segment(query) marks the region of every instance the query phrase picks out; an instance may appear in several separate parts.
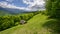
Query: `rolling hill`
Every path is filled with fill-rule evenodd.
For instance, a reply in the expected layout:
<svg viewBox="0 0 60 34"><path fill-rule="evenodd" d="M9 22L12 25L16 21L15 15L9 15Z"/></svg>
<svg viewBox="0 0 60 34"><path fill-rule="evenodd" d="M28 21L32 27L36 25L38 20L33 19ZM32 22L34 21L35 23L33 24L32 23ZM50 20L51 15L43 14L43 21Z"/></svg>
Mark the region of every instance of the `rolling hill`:
<svg viewBox="0 0 60 34"><path fill-rule="evenodd" d="M3 10L0 10L0 16L3 15L10 15L10 13Z"/></svg>
<svg viewBox="0 0 60 34"><path fill-rule="evenodd" d="M13 14L23 13L30 12L36 12L34 11L29 11L17 9L9 8L4 8L0 7L0 10Z"/></svg>
<svg viewBox="0 0 60 34"><path fill-rule="evenodd" d="M0 32L0 34L50 34L50 32L42 26L42 25L46 23L46 21L49 21L47 20L48 16L43 15L39 14L37 15L36 15L28 21L27 20L27 24L15 26L15 27L5 30Z"/></svg>

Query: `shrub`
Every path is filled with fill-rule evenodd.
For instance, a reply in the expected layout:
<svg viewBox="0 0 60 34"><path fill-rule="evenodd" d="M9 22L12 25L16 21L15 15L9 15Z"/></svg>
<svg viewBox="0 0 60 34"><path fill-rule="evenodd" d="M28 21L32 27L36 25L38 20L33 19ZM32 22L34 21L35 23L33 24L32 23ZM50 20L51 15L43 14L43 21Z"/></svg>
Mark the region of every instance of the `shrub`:
<svg viewBox="0 0 60 34"><path fill-rule="evenodd" d="M26 19L26 21L30 19L32 16L33 18L33 13L31 13L29 14L18 15L10 15L0 16L0 31L7 29L20 24L21 17L19 16L22 16L25 21Z"/></svg>

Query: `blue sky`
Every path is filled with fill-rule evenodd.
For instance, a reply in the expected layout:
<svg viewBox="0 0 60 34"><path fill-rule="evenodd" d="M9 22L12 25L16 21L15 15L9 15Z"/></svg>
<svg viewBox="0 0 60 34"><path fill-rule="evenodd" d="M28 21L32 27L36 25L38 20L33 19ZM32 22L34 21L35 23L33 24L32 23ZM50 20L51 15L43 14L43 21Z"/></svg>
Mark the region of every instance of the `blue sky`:
<svg viewBox="0 0 60 34"><path fill-rule="evenodd" d="M44 7L45 2L42 0L0 0L0 7L5 8L10 8L23 10L32 11L36 11L37 10L45 8Z"/></svg>

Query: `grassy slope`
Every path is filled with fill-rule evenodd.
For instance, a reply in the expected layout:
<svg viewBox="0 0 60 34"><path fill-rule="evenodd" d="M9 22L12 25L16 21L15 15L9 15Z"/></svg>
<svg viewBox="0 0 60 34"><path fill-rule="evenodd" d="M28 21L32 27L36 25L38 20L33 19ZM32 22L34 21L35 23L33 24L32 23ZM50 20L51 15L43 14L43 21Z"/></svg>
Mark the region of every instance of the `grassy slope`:
<svg viewBox="0 0 60 34"><path fill-rule="evenodd" d="M41 26L47 21L47 19L48 17L44 15L39 14L35 16L29 20L27 24L15 26L15 27L8 29L4 31L0 32L0 34L49 34L51 33Z"/></svg>

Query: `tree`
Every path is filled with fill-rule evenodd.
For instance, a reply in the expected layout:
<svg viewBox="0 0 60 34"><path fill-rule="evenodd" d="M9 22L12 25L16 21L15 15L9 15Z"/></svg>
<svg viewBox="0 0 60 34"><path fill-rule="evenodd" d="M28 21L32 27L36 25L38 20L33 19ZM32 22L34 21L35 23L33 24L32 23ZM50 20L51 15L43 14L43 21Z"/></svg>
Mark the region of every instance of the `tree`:
<svg viewBox="0 0 60 34"><path fill-rule="evenodd" d="M59 18L60 18L60 0L46 0L46 6L47 14L54 17Z"/></svg>

